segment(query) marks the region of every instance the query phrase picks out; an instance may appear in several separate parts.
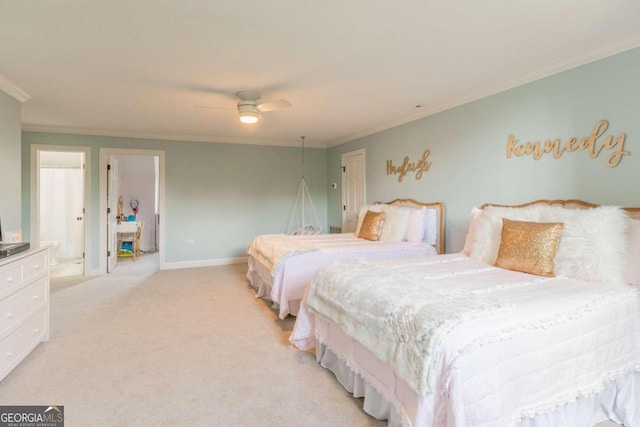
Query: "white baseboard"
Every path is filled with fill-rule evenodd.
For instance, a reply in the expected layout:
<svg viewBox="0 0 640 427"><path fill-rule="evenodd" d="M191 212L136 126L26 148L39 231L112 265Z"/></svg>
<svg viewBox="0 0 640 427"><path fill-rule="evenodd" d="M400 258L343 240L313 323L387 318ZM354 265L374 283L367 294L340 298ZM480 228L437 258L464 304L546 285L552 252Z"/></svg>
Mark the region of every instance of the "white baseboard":
<svg viewBox="0 0 640 427"><path fill-rule="evenodd" d="M160 266L160 270L180 269L185 268L192 268L205 267L238 264L246 264L248 261L248 257L235 257L231 258L223 258L203 260L186 261L178 262L166 262Z"/></svg>
<svg viewBox="0 0 640 427"><path fill-rule="evenodd" d="M220 258L216 259L200 260L177 262L165 262L159 266L159 270L166 270L188 268L192 268L227 265L240 264L246 264L248 261L248 257L234 257L230 258ZM105 274L98 269L89 269L85 276L101 276Z"/></svg>

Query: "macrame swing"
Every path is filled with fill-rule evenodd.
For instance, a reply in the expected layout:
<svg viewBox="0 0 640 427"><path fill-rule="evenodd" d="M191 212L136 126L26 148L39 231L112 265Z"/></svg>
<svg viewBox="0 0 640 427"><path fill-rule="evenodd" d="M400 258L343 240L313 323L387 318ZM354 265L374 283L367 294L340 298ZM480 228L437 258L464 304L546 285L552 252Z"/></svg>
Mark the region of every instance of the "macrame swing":
<svg viewBox="0 0 640 427"><path fill-rule="evenodd" d="M301 136L301 153L302 173L301 180L297 195L296 200L288 220L285 233L293 235L308 235L319 234L321 230L321 225L316 212L313 206L312 200L304 176L304 143L305 137ZM308 211L304 211L307 205L309 206L313 216L311 218Z"/></svg>

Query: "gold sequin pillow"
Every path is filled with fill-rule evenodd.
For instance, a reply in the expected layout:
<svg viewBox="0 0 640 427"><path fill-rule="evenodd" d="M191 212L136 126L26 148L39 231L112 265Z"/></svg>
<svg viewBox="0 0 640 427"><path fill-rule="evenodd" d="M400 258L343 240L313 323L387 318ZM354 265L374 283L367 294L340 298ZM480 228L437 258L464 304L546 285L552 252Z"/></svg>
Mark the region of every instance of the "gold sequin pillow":
<svg viewBox="0 0 640 427"><path fill-rule="evenodd" d="M555 276L554 260L564 225L563 223L542 223L522 221L516 221L503 218L503 223L500 246L495 266L506 269L519 271L537 275L551 277Z"/></svg>
<svg viewBox="0 0 640 427"><path fill-rule="evenodd" d="M357 237L361 238L374 241L378 241L381 233L383 224L384 224L385 214L384 212L378 212L368 211L366 213L359 232Z"/></svg>

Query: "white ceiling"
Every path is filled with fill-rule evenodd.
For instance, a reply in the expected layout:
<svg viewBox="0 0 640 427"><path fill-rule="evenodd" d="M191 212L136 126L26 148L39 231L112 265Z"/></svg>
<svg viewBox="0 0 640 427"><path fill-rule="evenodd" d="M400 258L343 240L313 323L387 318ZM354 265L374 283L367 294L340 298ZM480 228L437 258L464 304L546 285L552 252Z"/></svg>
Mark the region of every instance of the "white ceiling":
<svg viewBox="0 0 640 427"><path fill-rule="evenodd" d="M23 129L187 140L297 145L303 134L309 146L330 146L372 133L640 45L640 0L330 0L320 1L298 0L208 0L88 0L28 1L0 0L0 90L30 95L22 110ZM261 91L263 101L285 98L294 105L289 109L265 113L258 125L242 125L237 118L235 92L248 89Z"/></svg>

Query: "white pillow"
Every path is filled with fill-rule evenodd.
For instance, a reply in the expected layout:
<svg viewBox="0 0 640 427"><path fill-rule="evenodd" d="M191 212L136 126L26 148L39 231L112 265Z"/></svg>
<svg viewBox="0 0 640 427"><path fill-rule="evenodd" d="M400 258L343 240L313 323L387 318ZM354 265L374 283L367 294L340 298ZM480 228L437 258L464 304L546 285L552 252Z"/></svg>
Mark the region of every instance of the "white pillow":
<svg viewBox="0 0 640 427"><path fill-rule="evenodd" d="M411 208L401 207L383 204L381 208L385 215L385 219L380 236L380 241L389 242L399 242L403 241L406 235Z"/></svg>
<svg viewBox="0 0 640 427"><path fill-rule="evenodd" d="M414 243L418 243L422 242L425 234L425 212L426 208L418 208L410 209L409 217L405 239L406 241Z"/></svg>
<svg viewBox="0 0 640 427"><path fill-rule="evenodd" d="M629 242L627 258L626 277L626 282L633 285L640 285L640 220L633 219L629 221L628 233L629 237Z"/></svg>
<svg viewBox="0 0 640 427"><path fill-rule="evenodd" d="M434 209L425 209L424 215L425 217L425 231L423 241L431 245L435 246L437 242L438 236L438 224L437 211Z"/></svg>
<svg viewBox="0 0 640 427"><path fill-rule="evenodd" d="M477 225L476 223L478 218L482 215L483 210L473 206L471 213L471 218L469 227L468 231L466 235L465 241L462 253L468 256L470 255L474 243L476 239L475 236Z"/></svg>
<svg viewBox="0 0 640 427"><path fill-rule="evenodd" d="M494 265L499 247L503 217L514 220L542 222L561 222L565 224L554 263L556 275L561 275L581 280L614 283L625 283L624 277L627 260L626 253L628 239L627 234L628 218L622 210L613 206L602 206L591 209L569 209L556 206L536 205L525 208L517 208L487 207L477 221L476 239L472 248L471 257Z"/></svg>

